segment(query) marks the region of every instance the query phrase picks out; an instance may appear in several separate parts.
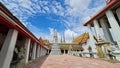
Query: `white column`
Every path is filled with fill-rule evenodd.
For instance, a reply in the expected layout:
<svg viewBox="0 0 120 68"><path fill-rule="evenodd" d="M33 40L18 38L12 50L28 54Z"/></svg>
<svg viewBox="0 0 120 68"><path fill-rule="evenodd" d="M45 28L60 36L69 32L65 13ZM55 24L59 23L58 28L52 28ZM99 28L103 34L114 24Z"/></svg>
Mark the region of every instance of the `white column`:
<svg viewBox="0 0 120 68"><path fill-rule="evenodd" d="M43 48L42 46L41 51L42 57L43 55Z"/></svg>
<svg viewBox="0 0 120 68"><path fill-rule="evenodd" d="M42 57L44 55L43 46L42 48Z"/></svg>
<svg viewBox="0 0 120 68"><path fill-rule="evenodd" d="M18 34L18 31L14 29L9 29L8 33L2 47L0 54L0 68L10 68L10 64L12 60L14 50L17 38Z"/></svg>
<svg viewBox="0 0 120 68"><path fill-rule="evenodd" d="M120 48L120 27L116 19L115 19L114 15L111 10L108 10L106 13L106 15L108 19L109 23L112 28L113 33L115 37L115 39L117 42L117 43L119 46Z"/></svg>
<svg viewBox="0 0 120 68"><path fill-rule="evenodd" d="M40 46L38 44L37 49L37 58L41 57L40 56Z"/></svg>
<svg viewBox="0 0 120 68"><path fill-rule="evenodd" d="M65 51L64 49L64 53L65 55Z"/></svg>
<svg viewBox="0 0 120 68"><path fill-rule="evenodd" d="M29 39L27 38L25 42L25 63L28 63L29 53L30 47L31 39Z"/></svg>
<svg viewBox="0 0 120 68"><path fill-rule="evenodd" d="M46 55L46 49L44 47L44 55Z"/></svg>
<svg viewBox="0 0 120 68"><path fill-rule="evenodd" d="M101 31L100 33L100 28L99 24L97 20L94 20L93 22L96 33L97 37L98 40L101 36L102 39Z"/></svg>
<svg viewBox="0 0 120 68"><path fill-rule="evenodd" d="M119 22L120 24L120 9L119 7L116 11L117 17L118 15Z"/></svg>
<svg viewBox="0 0 120 68"><path fill-rule="evenodd" d="M45 49L43 47L43 55L45 55Z"/></svg>
<svg viewBox="0 0 120 68"><path fill-rule="evenodd" d="M46 54L48 54L48 50L46 50Z"/></svg>
<svg viewBox="0 0 120 68"><path fill-rule="evenodd" d="M44 56L46 53L46 51L44 47Z"/></svg>
<svg viewBox="0 0 120 68"><path fill-rule="evenodd" d="M77 50L75 52L77 57Z"/></svg>
<svg viewBox="0 0 120 68"><path fill-rule="evenodd" d="M44 56L44 48L42 48L42 52Z"/></svg>
<svg viewBox="0 0 120 68"><path fill-rule="evenodd" d="M36 57L36 47L37 43L35 42L33 46L32 58L33 59L37 58Z"/></svg>
<svg viewBox="0 0 120 68"><path fill-rule="evenodd" d="M45 48L45 56L47 54L47 50Z"/></svg>
<svg viewBox="0 0 120 68"><path fill-rule="evenodd" d="M43 50L41 45L41 56L43 56Z"/></svg>
<svg viewBox="0 0 120 68"><path fill-rule="evenodd" d="M49 48L47 52L49 55Z"/></svg>
<svg viewBox="0 0 120 68"><path fill-rule="evenodd" d="M97 52L96 45L95 46L96 40L95 42L94 36L92 32L92 30L90 24L88 24L89 36L90 41L89 39L89 44L92 48L92 51L95 52Z"/></svg>
<svg viewBox="0 0 120 68"><path fill-rule="evenodd" d="M40 45L39 55L41 58L41 47Z"/></svg>
<svg viewBox="0 0 120 68"><path fill-rule="evenodd" d="M44 55L46 55L46 49L44 47Z"/></svg>
<svg viewBox="0 0 120 68"><path fill-rule="evenodd" d="M47 51L45 48L45 56L47 52Z"/></svg>
<svg viewBox="0 0 120 68"><path fill-rule="evenodd" d="M114 42L111 34L107 23L103 17L101 20L100 18L100 23L102 27L104 35L106 41L112 43Z"/></svg>
<svg viewBox="0 0 120 68"><path fill-rule="evenodd" d="M68 50L68 54L70 54L70 50Z"/></svg>

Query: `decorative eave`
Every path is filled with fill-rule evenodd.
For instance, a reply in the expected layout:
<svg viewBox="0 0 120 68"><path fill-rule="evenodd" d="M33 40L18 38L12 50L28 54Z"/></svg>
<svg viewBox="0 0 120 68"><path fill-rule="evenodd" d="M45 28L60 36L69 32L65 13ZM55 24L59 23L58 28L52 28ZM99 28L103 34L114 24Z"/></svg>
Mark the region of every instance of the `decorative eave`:
<svg viewBox="0 0 120 68"><path fill-rule="evenodd" d="M72 43L81 45L86 43L89 37L89 34L87 33L85 33L75 38L72 42Z"/></svg>
<svg viewBox="0 0 120 68"><path fill-rule="evenodd" d="M112 2L107 5L105 6L107 7L105 7L98 13L90 19L90 20L83 24L83 26L87 26L87 24L91 24L93 20L94 20L101 15L105 13L108 9L112 8L112 7L120 2L120 0L113 0Z"/></svg>
<svg viewBox="0 0 120 68"><path fill-rule="evenodd" d="M14 29L18 30L21 35L25 36L26 38L29 38L34 41L41 45L41 46L44 47L45 49L48 49L46 47L44 47L44 45L42 45L39 41L19 20L18 18L15 17L0 1L0 19L5 21L5 23L2 23L3 24L9 27L9 28L14 28ZM5 15L3 16L3 15ZM4 17L5 16L5 17ZM0 22L1 23L1 22Z"/></svg>

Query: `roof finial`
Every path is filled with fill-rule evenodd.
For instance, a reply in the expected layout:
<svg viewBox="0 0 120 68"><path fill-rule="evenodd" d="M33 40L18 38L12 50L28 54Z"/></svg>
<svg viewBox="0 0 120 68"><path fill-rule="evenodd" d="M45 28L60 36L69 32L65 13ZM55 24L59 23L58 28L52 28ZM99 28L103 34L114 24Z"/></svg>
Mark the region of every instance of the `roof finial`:
<svg viewBox="0 0 120 68"><path fill-rule="evenodd" d="M66 42L65 39L65 33L63 33L63 42L65 43Z"/></svg>
<svg viewBox="0 0 120 68"><path fill-rule="evenodd" d="M74 32L73 34L73 41L74 39Z"/></svg>
<svg viewBox="0 0 120 68"><path fill-rule="evenodd" d="M57 32L54 28L53 33L54 33L53 36L54 43L58 42Z"/></svg>
<svg viewBox="0 0 120 68"><path fill-rule="evenodd" d="M62 34L61 37L61 44L63 42L62 38Z"/></svg>

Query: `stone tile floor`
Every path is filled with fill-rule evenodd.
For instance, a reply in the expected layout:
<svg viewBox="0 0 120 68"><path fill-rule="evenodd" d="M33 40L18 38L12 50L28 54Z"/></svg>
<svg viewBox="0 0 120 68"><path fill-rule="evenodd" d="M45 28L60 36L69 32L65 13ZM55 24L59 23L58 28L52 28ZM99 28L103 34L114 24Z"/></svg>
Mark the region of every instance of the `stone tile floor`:
<svg viewBox="0 0 120 68"><path fill-rule="evenodd" d="M84 58L68 55L50 55L48 56L44 56L40 58L36 59L36 60L29 63L26 68L120 68L120 63L111 63L106 61L94 59L92 58Z"/></svg>

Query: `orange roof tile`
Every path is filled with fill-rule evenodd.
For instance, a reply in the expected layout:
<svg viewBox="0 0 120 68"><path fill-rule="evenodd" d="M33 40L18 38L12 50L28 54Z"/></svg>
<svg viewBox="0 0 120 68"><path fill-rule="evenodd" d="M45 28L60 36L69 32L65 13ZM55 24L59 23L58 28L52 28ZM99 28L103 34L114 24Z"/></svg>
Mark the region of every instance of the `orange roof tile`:
<svg viewBox="0 0 120 68"><path fill-rule="evenodd" d="M72 43L77 44L82 44L86 43L88 38L89 38L89 34L87 33L85 33L81 35L76 38L72 41Z"/></svg>

